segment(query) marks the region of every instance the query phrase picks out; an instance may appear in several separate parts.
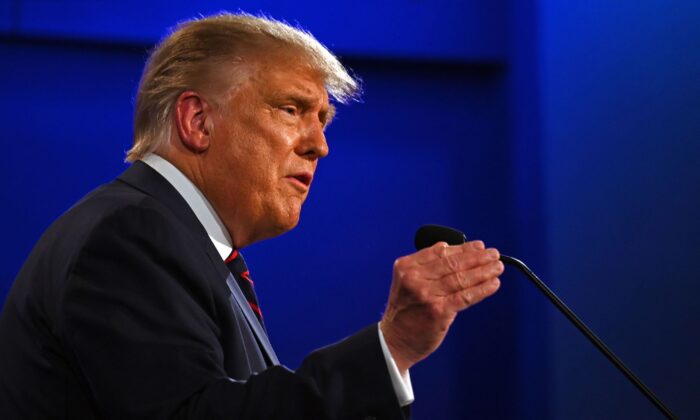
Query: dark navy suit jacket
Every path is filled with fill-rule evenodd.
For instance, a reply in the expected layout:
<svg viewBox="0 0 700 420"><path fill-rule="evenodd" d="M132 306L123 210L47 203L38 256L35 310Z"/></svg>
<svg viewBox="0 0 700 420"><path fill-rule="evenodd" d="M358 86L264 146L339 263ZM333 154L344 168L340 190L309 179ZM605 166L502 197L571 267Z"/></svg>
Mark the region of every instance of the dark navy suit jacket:
<svg viewBox="0 0 700 420"><path fill-rule="evenodd" d="M397 403L374 325L336 344L310 354L295 373L279 365L270 344L206 232L186 202L168 182L148 166L138 161L116 180L93 191L57 220L38 242L17 277L0 316L0 416L4 419L95 419L155 419L168 418L217 419L374 418L401 419L405 414Z"/></svg>

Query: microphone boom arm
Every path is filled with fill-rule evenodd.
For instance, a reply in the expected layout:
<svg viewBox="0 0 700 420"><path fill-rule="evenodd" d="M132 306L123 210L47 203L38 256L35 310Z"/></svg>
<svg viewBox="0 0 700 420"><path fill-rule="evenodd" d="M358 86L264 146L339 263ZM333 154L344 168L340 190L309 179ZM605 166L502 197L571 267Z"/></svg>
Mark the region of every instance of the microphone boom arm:
<svg viewBox="0 0 700 420"><path fill-rule="evenodd" d="M515 258L505 255L501 255L500 260L505 264L511 265L520 271L559 309L598 350L612 363L669 419L677 419L658 397L606 346L602 340L597 337L595 333L583 323L573 311L567 307L565 303L521 261Z"/></svg>

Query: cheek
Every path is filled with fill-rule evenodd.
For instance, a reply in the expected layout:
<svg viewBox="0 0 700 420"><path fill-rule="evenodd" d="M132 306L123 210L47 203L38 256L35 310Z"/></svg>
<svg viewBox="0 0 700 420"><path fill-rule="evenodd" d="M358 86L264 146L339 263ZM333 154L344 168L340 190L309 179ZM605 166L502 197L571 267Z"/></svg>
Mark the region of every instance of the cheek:
<svg viewBox="0 0 700 420"><path fill-rule="evenodd" d="M218 136L219 148L213 148L212 153L219 153L216 159L221 167L232 177L234 183L238 182L237 189L243 190L252 197L258 196L261 200L264 195L269 200L286 192L283 178L289 167L290 154L293 154L294 135L289 128L275 123L266 115L262 115L256 120L249 118L242 118L234 125L229 125L226 129L216 133Z"/></svg>

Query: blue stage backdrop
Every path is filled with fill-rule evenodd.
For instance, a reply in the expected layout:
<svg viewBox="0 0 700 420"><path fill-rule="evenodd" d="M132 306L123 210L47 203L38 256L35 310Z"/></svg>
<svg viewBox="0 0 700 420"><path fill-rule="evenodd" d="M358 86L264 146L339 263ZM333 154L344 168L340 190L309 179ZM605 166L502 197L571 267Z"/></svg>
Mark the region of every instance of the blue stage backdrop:
<svg viewBox="0 0 700 420"><path fill-rule="evenodd" d="M700 391L700 339L694 327L700 317L698 276L690 268L700 255L700 30L700 7L693 1L641 1L622 6L600 1L578 5L548 0L335 2L207 1L102 2L22 0L0 0L0 70L4 99L0 105L1 175L3 180L0 300L4 299L21 264L46 227L82 195L125 170L124 151L130 147L132 102L147 50L177 21L201 13L240 8L302 23L339 54L364 79L364 103L343 107L328 131L331 154L321 162L298 228L281 237L250 246L247 253L273 342L283 362L294 368L310 350L337 340L379 319L387 296L393 259L411 251L414 228L429 222L454 225L512 255L523 257L640 375L684 419L700 414L695 397ZM659 418L654 409L517 274L505 273L501 293L461 315L440 351L412 370L416 419L515 419ZM311 326L301 335L291 327L301 323Z"/></svg>
<svg viewBox="0 0 700 420"><path fill-rule="evenodd" d="M698 332L700 277L695 264L700 258L700 47L700 3L696 1L572 2L542 1L541 73L545 194L546 245L553 284L608 343L683 418L700 418L700 336ZM551 359L549 392L552 418L656 418L643 398L555 313L548 317L552 329L549 338Z"/></svg>

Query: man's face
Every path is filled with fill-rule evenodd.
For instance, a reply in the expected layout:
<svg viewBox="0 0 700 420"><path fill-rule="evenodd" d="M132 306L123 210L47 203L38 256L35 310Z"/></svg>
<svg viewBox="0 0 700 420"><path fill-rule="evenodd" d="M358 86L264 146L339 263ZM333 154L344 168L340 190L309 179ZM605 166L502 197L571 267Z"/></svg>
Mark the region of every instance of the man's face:
<svg viewBox="0 0 700 420"><path fill-rule="evenodd" d="M203 172L204 192L226 225L236 247L242 247L259 240L278 235L295 227L298 222L302 205L308 193L318 160L329 153L323 130L332 113L322 77L290 52L278 53L252 62L249 76L223 105L220 113L214 113L210 147Z"/></svg>

